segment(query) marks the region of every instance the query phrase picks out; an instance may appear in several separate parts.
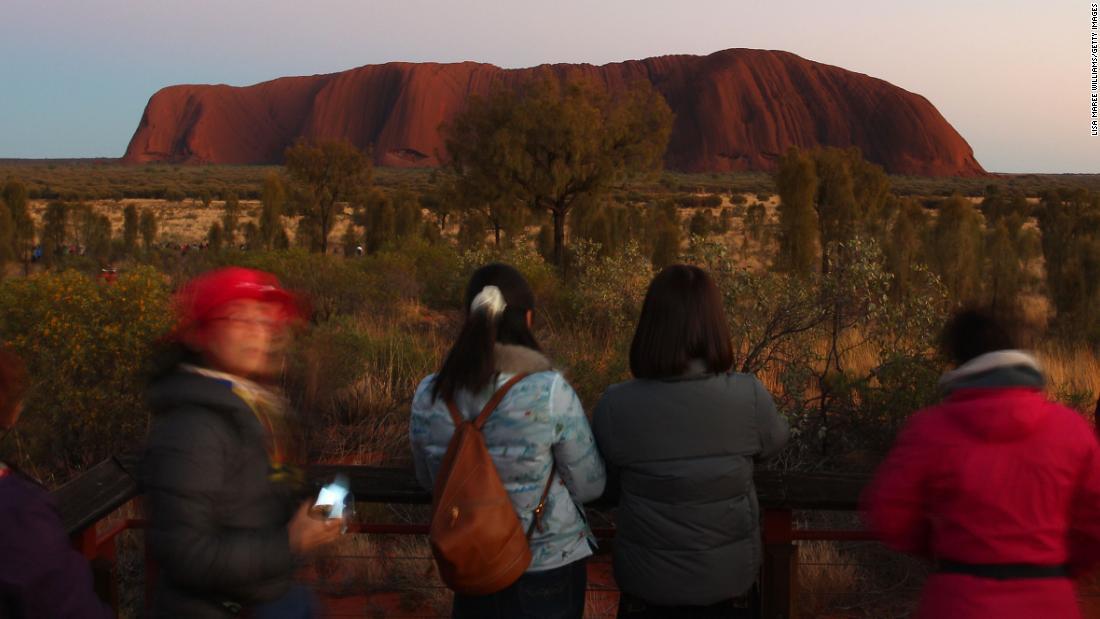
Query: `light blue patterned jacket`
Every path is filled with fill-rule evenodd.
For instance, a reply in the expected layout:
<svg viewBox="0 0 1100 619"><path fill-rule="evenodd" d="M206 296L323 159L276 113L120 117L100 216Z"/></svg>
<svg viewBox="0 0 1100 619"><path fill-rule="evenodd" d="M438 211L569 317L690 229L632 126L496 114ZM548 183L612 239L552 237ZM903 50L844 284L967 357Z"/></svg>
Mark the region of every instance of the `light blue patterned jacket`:
<svg viewBox="0 0 1100 619"><path fill-rule="evenodd" d="M477 415L496 389L517 373L532 374L515 385L482 428L487 447L526 531L554 464L558 475L547 500L542 532L536 531L531 538L532 562L528 571L543 571L564 566L591 555L594 542L581 504L601 497L605 483L605 468L597 450L590 426L577 395L561 374L554 370L546 356L525 347L497 345L495 355L499 374L495 383L481 393L458 392L456 405L469 418ZM443 399L433 402L431 391L434 374L422 380L413 399L410 426L410 439L417 478L424 487L430 490L455 427Z"/></svg>

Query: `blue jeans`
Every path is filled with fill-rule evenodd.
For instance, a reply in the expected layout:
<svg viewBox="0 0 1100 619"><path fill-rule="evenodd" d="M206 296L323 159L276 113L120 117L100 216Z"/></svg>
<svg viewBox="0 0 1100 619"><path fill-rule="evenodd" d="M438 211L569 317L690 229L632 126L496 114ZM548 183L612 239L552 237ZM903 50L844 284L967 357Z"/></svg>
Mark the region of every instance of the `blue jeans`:
<svg viewBox="0 0 1100 619"><path fill-rule="evenodd" d="M305 586L295 584L291 586L287 593L282 597L255 607L250 611L249 616L254 619L312 619L318 615L318 610L313 595Z"/></svg>
<svg viewBox="0 0 1100 619"><path fill-rule="evenodd" d="M587 558L549 571L526 573L514 584L499 592L483 596L471 596L455 595L452 615L453 619L581 619L584 611L587 580Z"/></svg>

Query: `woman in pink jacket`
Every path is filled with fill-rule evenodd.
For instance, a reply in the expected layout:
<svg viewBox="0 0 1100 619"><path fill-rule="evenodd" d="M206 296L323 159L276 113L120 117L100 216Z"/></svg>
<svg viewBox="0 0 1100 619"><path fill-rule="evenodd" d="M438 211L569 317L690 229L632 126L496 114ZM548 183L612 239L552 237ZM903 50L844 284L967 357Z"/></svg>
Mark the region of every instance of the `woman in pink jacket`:
<svg viewBox="0 0 1100 619"><path fill-rule="evenodd" d="M1075 579L1100 559L1100 448L1091 427L1081 415L1044 397L1045 377L1036 359L1016 349L1010 335L995 320L981 312L969 311L956 315L946 327L943 339L945 351L958 366L939 380L945 396L943 402L913 415L863 497L868 527L890 548L931 558L937 568L925 585L917 618L991 618L1079 617Z"/></svg>

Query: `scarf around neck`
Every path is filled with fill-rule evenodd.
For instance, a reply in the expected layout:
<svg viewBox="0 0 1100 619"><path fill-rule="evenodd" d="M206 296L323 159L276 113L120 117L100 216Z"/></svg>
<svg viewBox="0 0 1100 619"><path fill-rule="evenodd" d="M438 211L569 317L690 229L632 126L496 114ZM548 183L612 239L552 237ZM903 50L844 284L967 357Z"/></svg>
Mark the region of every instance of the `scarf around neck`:
<svg viewBox="0 0 1100 619"><path fill-rule="evenodd" d="M229 384L232 392L245 403L264 428L267 449L271 465L277 476L287 468L287 447L290 437L290 421L288 417L288 407L285 398L276 392L248 379L232 374L189 364L181 364L180 368L185 371L204 376Z"/></svg>

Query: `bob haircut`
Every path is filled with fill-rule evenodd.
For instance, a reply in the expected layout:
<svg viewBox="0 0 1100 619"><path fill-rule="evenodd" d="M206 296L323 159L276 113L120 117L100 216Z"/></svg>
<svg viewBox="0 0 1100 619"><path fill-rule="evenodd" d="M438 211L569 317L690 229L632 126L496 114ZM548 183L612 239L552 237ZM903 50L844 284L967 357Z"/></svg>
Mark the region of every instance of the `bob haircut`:
<svg viewBox="0 0 1100 619"><path fill-rule="evenodd" d="M728 371L734 361L729 331L720 294L711 277L702 268L686 265L670 265L662 270L652 281L646 295L639 320L630 349L630 369L636 379L665 379L680 376L687 372L691 360L701 360L709 373L720 373Z"/></svg>
<svg viewBox="0 0 1100 619"><path fill-rule="evenodd" d="M460 333L433 382L432 391L433 400L452 400L456 392L463 389L476 393L486 387L497 373L495 354L496 343L522 346L537 351L541 350L527 323L527 314L535 308L534 295L528 283L519 271L509 265L494 262L477 270L469 281L464 298L465 318ZM471 312L472 301L487 285L498 288L506 305L502 312L495 315L484 310Z"/></svg>

